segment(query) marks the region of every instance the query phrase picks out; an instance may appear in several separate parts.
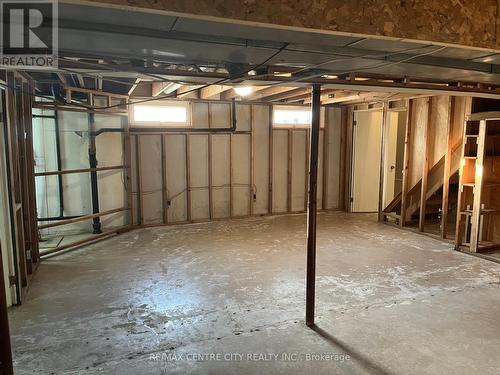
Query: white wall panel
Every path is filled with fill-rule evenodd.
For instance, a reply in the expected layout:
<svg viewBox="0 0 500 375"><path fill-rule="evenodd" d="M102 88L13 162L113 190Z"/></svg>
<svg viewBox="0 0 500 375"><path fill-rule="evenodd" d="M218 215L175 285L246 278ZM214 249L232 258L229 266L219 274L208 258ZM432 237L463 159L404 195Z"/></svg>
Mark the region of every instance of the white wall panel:
<svg viewBox="0 0 500 375"><path fill-rule="evenodd" d="M236 134L232 136L231 169L232 167L232 196L233 216L245 216L250 214L250 147L251 139L250 135L241 134L237 135Z"/></svg>
<svg viewBox="0 0 500 375"><path fill-rule="evenodd" d="M209 192L208 155L208 135L189 135L189 154L190 184L191 206L191 220L204 220L209 219Z"/></svg>
<svg viewBox="0 0 500 375"><path fill-rule="evenodd" d="M166 198L169 205L167 209L167 223L173 223L187 221L187 196L186 163L186 135L165 135L165 165L166 173Z"/></svg>
<svg viewBox="0 0 500 375"><path fill-rule="evenodd" d="M288 130L273 130L272 143L273 150L272 151L273 160L272 171L272 212L275 213L287 212L288 186Z"/></svg>
<svg viewBox="0 0 500 375"><path fill-rule="evenodd" d="M226 218L230 217L230 135L228 134L211 135L212 157L211 155L212 167L212 212L214 218Z"/></svg>
<svg viewBox="0 0 500 375"><path fill-rule="evenodd" d="M206 102L191 102L191 115L192 127L197 128L209 128L209 104Z"/></svg>
<svg viewBox="0 0 500 375"><path fill-rule="evenodd" d="M254 172L254 192L256 198L253 207L254 214L264 214L268 213L269 203L269 106L265 105L252 105L253 115L253 133L254 155L253 174Z"/></svg>
<svg viewBox="0 0 500 375"><path fill-rule="evenodd" d="M163 194L162 189L163 185L162 164L162 151L161 153L162 144L160 135L141 135L139 138L139 144L141 176L142 210L142 223L146 225L163 223Z"/></svg>
<svg viewBox="0 0 500 375"><path fill-rule="evenodd" d="M306 197L305 187L306 179L306 171L307 131L303 130L295 130L291 132L292 140L292 149L291 180L291 209L293 212L304 211L305 207Z"/></svg>
<svg viewBox="0 0 500 375"><path fill-rule="evenodd" d="M249 105L237 104L236 107L236 117L237 123L236 127L237 131L251 131L251 106Z"/></svg>
<svg viewBox="0 0 500 375"><path fill-rule="evenodd" d="M215 128L231 128L231 104L227 103L210 103L210 127Z"/></svg>

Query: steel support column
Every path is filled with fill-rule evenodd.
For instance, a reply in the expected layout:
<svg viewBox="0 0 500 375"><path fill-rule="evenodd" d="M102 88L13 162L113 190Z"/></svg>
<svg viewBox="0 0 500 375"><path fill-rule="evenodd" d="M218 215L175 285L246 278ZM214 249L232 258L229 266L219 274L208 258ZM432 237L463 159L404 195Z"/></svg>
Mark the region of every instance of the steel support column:
<svg viewBox="0 0 500 375"><path fill-rule="evenodd" d="M319 135L320 129L320 104L321 85L314 84L312 91L312 122L310 139L309 172L308 218L307 233L307 263L306 286L306 325L310 327L314 326L315 298L316 251L316 233L317 211L317 184L318 162Z"/></svg>

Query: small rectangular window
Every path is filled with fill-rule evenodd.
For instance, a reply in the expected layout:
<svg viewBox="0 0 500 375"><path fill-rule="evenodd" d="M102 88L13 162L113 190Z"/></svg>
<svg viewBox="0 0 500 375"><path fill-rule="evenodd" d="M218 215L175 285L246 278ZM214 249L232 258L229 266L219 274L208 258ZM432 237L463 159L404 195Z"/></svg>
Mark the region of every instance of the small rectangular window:
<svg viewBox="0 0 500 375"><path fill-rule="evenodd" d="M173 101L154 101L131 105L132 124L136 126L169 127L190 127L189 104L188 102Z"/></svg>
<svg viewBox="0 0 500 375"><path fill-rule="evenodd" d="M273 126L276 127L290 128L297 127L310 127L312 115L310 107L288 106L273 106Z"/></svg>

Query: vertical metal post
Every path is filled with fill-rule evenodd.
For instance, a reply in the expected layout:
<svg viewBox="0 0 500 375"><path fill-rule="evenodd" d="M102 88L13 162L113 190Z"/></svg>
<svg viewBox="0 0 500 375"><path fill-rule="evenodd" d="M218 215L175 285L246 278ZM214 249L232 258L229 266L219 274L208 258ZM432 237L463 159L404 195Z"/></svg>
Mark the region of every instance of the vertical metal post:
<svg viewBox="0 0 500 375"><path fill-rule="evenodd" d="M14 373L13 370L11 346L7 307L5 283L3 268L3 262L0 250L0 374L10 375Z"/></svg>
<svg viewBox="0 0 500 375"><path fill-rule="evenodd" d="M88 151L90 168L96 169L98 164L96 155L95 130L95 126L94 124L95 120L94 113L88 113L89 129L89 149ZM99 213L99 203L98 182L97 173L95 170L90 172L91 186L92 212L95 214ZM98 234L102 233L101 226L100 217L93 218L93 233Z"/></svg>
<svg viewBox="0 0 500 375"><path fill-rule="evenodd" d="M316 233L317 211L317 183L318 161L319 134L320 128L320 102L321 86L314 83L312 91L312 121L310 141L309 172L309 186L308 209L307 254L306 294L306 325L310 327L314 326L315 296L316 253Z"/></svg>

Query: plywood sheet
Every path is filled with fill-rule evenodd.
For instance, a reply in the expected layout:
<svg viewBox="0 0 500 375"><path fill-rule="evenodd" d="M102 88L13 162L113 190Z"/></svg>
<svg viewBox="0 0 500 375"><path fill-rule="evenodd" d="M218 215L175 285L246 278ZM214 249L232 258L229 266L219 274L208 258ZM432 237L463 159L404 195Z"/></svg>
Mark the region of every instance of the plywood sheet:
<svg viewBox="0 0 500 375"><path fill-rule="evenodd" d="M272 142L273 152L272 151L273 161L272 169L273 173L272 178L272 213L279 213L286 212L288 208L287 206L288 190L287 188L288 184L288 130L273 130Z"/></svg>
<svg viewBox="0 0 500 375"><path fill-rule="evenodd" d="M231 158L232 182L232 196L233 216L245 216L250 214L250 145L251 139L250 135L241 134L237 135L232 135L232 144L231 148L232 152Z"/></svg>
<svg viewBox="0 0 500 375"><path fill-rule="evenodd" d="M165 162L166 184L167 214L167 223L173 223L187 221L187 203L186 158L186 135L165 135Z"/></svg>
<svg viewBox="0 0 500 375"><path fill-rule="evenodd" d="M424 141L424 136L428 113L428 98L421 98L417 99L413 99L413 107L411 123L409 168L409 190L422 179L422 171L424 159L424 152L425 148Z"/></svg>
<svg viewBox="0 0 500 375"><path fill-rule="evenodd" d="M292 133L292 144L291 185L291 208L292 212L304 211L305 207L306 197L305 187L306 181L306 162L307 158L306 154L307 150L307 131L303 130L294 130Z"/></svg>
<svg viewBox="0 0 500 375"><path fill-rule="evenodd" d="M432 105L429 132L429 168L431 168L446 154L447 150L448 127L449 121L449 104L450 96L436 96L432 98Z"/></svg>
<svg viewBox="0 0 500 375"><path fill-rule="evenodd" d="M212 169L212 206L213 218L227 218L231 216L230 209L230 134L221 134L217 135L213 134L211 138L212 156L211 154Z"/></svg>
<svg viewBox="0 0 500 375"><path fill-rule="evenodd" d="M189 187L191 194L191 220L204 220L209 219L210 214L209 209L209 192L208 153L208 135L189 135L189 151L190 187Z"/></svg>
<svg viewBox="0 0 500 375"><path fill-rule="evenodd" d="M254 158L253 170L254 176L254 189L255 199L253 207L254 214L264 214L268 213L269 203L269 132L270 125L269 112L269 106L265 105L252 105L253 130Z"/></svg>

